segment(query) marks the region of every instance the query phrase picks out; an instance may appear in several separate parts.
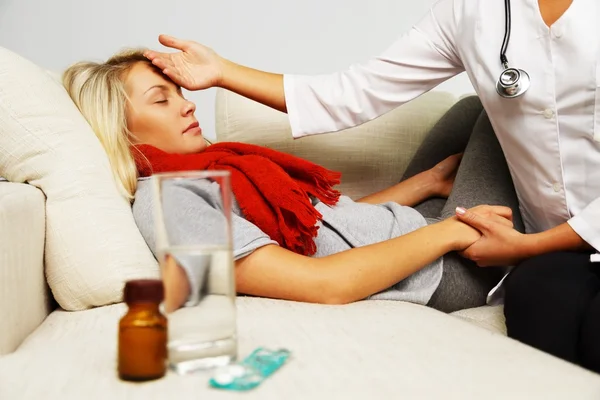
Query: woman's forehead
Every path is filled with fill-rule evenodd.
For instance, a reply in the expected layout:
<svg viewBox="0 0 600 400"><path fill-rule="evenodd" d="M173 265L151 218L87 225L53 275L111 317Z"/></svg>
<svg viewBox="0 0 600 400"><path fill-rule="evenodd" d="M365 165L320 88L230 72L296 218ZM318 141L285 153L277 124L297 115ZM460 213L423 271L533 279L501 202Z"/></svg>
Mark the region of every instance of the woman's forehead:
<svg viewBox="0 0 600 400"><path fill-rule="evenodd" d="M134 94L142 95L149 89L155 86L160 85L171 87L178 89L178 85L174 84L167 76L162 73L159 69L148 63L140 62L135 65L128 73L125 82L126 89L129 93Z"/></svg>

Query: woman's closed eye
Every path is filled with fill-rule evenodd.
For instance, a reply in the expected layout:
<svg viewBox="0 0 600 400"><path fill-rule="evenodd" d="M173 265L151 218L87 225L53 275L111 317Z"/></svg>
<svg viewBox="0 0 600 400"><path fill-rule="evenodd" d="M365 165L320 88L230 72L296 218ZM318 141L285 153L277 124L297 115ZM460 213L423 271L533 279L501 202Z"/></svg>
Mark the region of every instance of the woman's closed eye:
<svg viewBox="0 0 600 400"><path fill-rule="evenodd" d="M155 104L164 104L168 102L168 99L165 99L161 100L155 101Z"/></svg>

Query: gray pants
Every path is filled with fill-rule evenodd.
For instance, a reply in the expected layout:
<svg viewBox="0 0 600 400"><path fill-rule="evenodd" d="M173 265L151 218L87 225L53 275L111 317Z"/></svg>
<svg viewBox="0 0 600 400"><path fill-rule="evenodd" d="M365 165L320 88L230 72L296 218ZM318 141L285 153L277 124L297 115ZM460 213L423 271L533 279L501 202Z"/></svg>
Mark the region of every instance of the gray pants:
<svg viewBox="0 0 600 400"><path fill-rule="evenodd" d="M456 206L468 208L483 204L508 206L512 209L515 228L520 231L524 231L513 183L503 153L487 116L479 99L474 96L458 101L435 125L419 148L402 178L406 179L428 169L452 154L464 152L449 199L429 199L415 207L429 221L434 222L454 215ZM498 267L480 268L473 262L460 256L456 253L450 253L444 256L444 268L441 283L427 305L445 312L485 305L487 294L499 281L504 273L504 268Z"/></svg>

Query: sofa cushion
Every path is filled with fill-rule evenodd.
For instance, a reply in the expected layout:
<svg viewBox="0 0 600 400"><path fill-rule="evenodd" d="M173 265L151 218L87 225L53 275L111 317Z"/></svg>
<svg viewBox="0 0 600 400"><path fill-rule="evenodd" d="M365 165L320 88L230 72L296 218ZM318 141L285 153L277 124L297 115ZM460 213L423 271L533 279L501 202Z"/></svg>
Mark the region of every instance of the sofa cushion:
<svg viewBox="0 0 600 400"><path fill-rule="evenodd" d="M485 306L461 310L452 313L452 315L491 331L506 335L507 333L503 309L503 305L497 305L493 306Z"/></svg>
<svg viewBox="0 0 600 400"><path fill-rule="evenodd" d="M62 86L48 73L27 60L8 50L0 48L0 175L13 182L27 182L41 189L46 197L46 236L45 261L47 281L58 303L65 309L76 310L120 301L124 281L131 278L157 276L158 270L157 264L135 225L128 200L119 193L111 172L106 154L87 123L81 115Z"/></svg>
<svg viewBox="0 0 600 400"><path fill-rule="evenodd" d="M288 348L293 355L286 365L257 389L244 395L243 399L397 399L515 399L599 399L600 377L589 372L507 338L429 308L402 302L364 301L344 306L328 306L246 297L238 297L238 320L239 354L243 357L259 346ZM208 373L180 377L170 372L165 379L143 384L132 384L119 381L116 374L117 321L125 311L125 306L120 304L81 312L55 311L32 336L13 354L0 358L0 399L45 398L76 399L240 399L240 393L219 392L208 388Z"/></svg>
<svg viewBox="0 0 600 400"><path fill-rule="evenodd" d="M339 187L344 194L356 199L391 186L400 180L410 160L426 134L448 109L455 103L456 99L453 95L445 92L430 92L374 120L357 127L338 132L307 137L293 140L288 119L285 114L225 90L218 89L216 101L216 132L218 141L238 141L262 145L299 156L331 169L342 172L342 183Z"/></svg>

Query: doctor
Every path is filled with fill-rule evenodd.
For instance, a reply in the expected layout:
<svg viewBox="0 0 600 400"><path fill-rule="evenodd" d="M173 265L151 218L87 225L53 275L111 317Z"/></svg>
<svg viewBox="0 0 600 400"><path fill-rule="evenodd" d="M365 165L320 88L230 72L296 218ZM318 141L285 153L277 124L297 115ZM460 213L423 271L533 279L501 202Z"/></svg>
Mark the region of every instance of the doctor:
<svg viewBox="0 0 600 400"><path fill-rule="evenodd" d="M218 56L214 51L197 43L161 35L160 43L181 51L171 54L149 51L146 56L176 82L190 90L219 86L288 113L294 137L337 131L371 120L415 98L461 72L466 71L483 104L505 154L517 193L526 230L525 234L457 208L458 217L481 231L484 236L463 254L483 267L491 265L518 265L505 281L505 317L509 336L600 373L600 264L590 263L590 254L600 246L600 4L593 0L439 0L425 17L377 57L334 74L315 76L282 75L263 72L239 65Z"/></svg>

